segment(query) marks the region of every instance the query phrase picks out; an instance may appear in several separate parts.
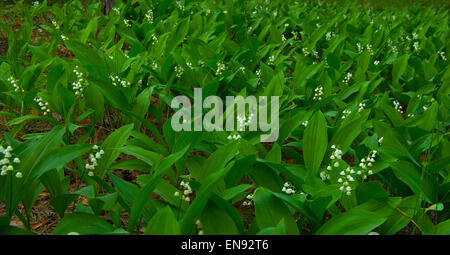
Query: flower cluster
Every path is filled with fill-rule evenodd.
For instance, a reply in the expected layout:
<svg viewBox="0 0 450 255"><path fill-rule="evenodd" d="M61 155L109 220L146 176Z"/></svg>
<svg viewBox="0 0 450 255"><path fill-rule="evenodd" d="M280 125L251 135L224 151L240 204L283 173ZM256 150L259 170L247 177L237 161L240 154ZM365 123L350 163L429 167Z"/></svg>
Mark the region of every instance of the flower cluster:
<svg viewBox="0 0 450 255"><path fill-rule="evenodd" d="M118 76L113 76L112 74L108 77L112 80L112 84L115 86L118 86L119 85L125 88L131 86L131 83L127 81L123 80Z"/></svg>
<svg viewBox="0 0 450 255"><path fill-rule="evenodd" d="M235 134L231 135L232 134L228 135L227 139L230 140L234 139L232 140L238 140L242 137L238 134Z"/></svg>
<svg viewBox="0 0 450 255"><path fill-rule="evenodd" d="M73 71L76 75L77 76L77 80L76 81L72 83L72 89L74 90L75 96L83 96L83 92L86 86L87 86L87 82L84 78L84 74L80 71L78 66L75 66L75 68Z"/></svg>
<svg viewBox="0 0 450 255"><path fill-rule="evenodd" d="M441 57L443 61L447 61L447 59L444 51L439 51L438 53L440 57Z"/></svg>
<svg viewBox="0 0 450 255"><path fill-rule="evenodd" d="M362 102L358 105L358 112L360 112L364 110L366 106L366 104Z"/></svg>
<svg viewBox="0 0 450 255"><path fill-rule="evenodd" d="M178 7L181 11L184 11L185 7L184 4L185 3L179 0L177 0L176 3Z"/></svg>
<svg viewBox="0 0 450 255"><path fill-rule="evenodd" d="M372 150L366 157L362 158L360 162L359 167L361 167L361 170L357 171L357 174L362 176L363 179L367 179L367 176L373 174L373 171L369 168L372 167L375 162L375 159L377 152L376 150ZM382 140L384 139L380 138L382 142ZM380 144L382 143L379 140Z"/></svg>
<svg viewBox="0 0 450 255"><path fill-rule="evenodd" d="M274 55L271 55L269 58L268 64L270 65L274 65L275 57Z"/></svg>
<svg viewBox="0 0 450 255"><path fill-rule="evenodd" d="M338 178L338 183L342 184L341 185L339 189L342 191L343 191L347 194L345 195L351 195L352 188L350 187L350 183L354 181L355 181L353 175L355 172L355 170L349 167L344 170L341 171L340 174L341 177Z"/></svg>
<svg viewBox="0 0 450 255"><path fill-rule="evenodd" d="M252 206L253 202L253 199L254 195L252 194L248 194L246 197L247 201L244 201L243 204L245 206Z"/></svg>
<svg viewBox="0 0 450 255"><path fill-rule="evenodd" d="M352 73L348 72L344 78L344 83L347 84L349 83L353 75Z"/></svg>
<svg viewBox="0 0 450 255"><path fill-rule="evenodd" d="M152 23L153 23L153 17L154 19L153 15L153 12L150 8L145 15L147 22Z"/></svg>
<svg viewBox="0 0 450 255"><path fill-rule="evenodd" d="M336 35L332 32L327 32L325 36L326 36L326 40L328 41L331 40L332 37Z"/></svg>
<svg viewBox="0 0 450 255"><path fill-rule="evenodd" d="M184 69L180 66L176 65L178 66L175 66L176 77L180 78L183 74L184 73Z"/></svg>
<svg viewBox="0 0 450 255"><path fill-rule="evenodd" d="M130 27L132 26L131 21L132 20L124 19L123 20L123 21L125 25L125 26Z"/></svg>
<svg viewBox="0 0 450 255"><path fill-rule="evenodd" d="M204 233L203 228L202 230L202 225L200 220L197 220L195 223L197 227L198 231L198 235L203 235Z"/></svg>
<svg viewBox="0 0 450 255"><path fill-rule="evenodd" d="M366 48L370 55L374 55L373 48L372 50L372 46L373 45L369 44L365 46L367 47Z"/></svg>
<svg viewBox="0 0 450 255"><path fill-rule="evenodd" d="M303 125L305 128L308 124L308 120L305 121L300 124Z"/></svg>
<svg viewBox="0 0 450 255"><path fill-rule="evenodd" d="M359 42L356 44L358 50L358 54L359 52L360 54L363 52L363 48Z"/></svg>
<svg viewBox="0 0 450 255"><path fill-rule="evenodd" d="M345 110L342 112L343 114L341 118L344 119L349 115L350 115L352 111L348 110Z"/></svg>
<svg viewBox="0 0 450 255"><path fill-rule="evenodd" d="M373 62L376 67L380 62L381 61L376 60Z"/></svg>
<svg viewBox="0 0 450 255"><path fill-rule="evenodd" d="M13 87L15 92L20 92L18 91L24 92L24 90L22 89L17 85L18 81L11 76L11 77L8 78L8 82L10 82Z"/></svg>
<svg viewBox="0 0 450 255"><path fill-rule="evenodd" d="M94 145L90 154L89 155L89 162L91 163L87 163L85 166L85 168L89 170L88 175L92 177L93 175L94 177L94 172L95 168L98 164L97 160L101 158L104 153L105 152L96 145Z"/></svg>
<svg viewBox="0 0 450 255"><path fill-rule="evenodd" d="M421 50L419 44L419 42L417 41L415 42L414 42L413 46L415 50L416 52L417 50L417 52Z"/></svg>
<svg viewBox="0 0 450 255"><path fill-rule="evenodd" d="M392 46L391 48L393 53L396 53L394 54L398 53L398 48L396 46Z"/></svg>
<svg viewBox="0 0 450 255"><path fill-rule="evenodd" d="M428 101L427 103L430 104L432 104L435 100L432 96ZM427 111L429 106L430 105L426 106L428 105L423 105L423 107L422 107L424 111Z"/></svg>
<svg viewBox="0 0 450 255"><path fill-rule="evenodd" d="M330 157L331 160L340 159L342 158L342 154L343 154L342 150L339 149L338 146L334 145L332 145L331 148L334 149L334 150L331 156ZM339 165L339 163L337 162L333 165L336 167L340 166Z"/></svg>
<svg viewBox="0 0 450 255"><path fill-rule="evenodd" d="M309 50L307 47L303 47L305 48L302 48L302 51L305 57L309 56L311 52Z"/></svg>
<svg viewBox="0 0 450 255"><path fill-rule="evenodd" d="M152 40L152 45L156 44L157 42L158 44L158 36L157 38L156 34L153 33L151 36Z"/></svg>
<svg viewBox="0 0 450 255"><path fill-rule="evenodd" d="M282 189L282 192L288 194L288 195L292 195L296 193L295 187L291 184L287 182L285 182Z"/></svg>
<svg viewBox="0 0 450 255"><path fill-rule="evenodd" d="M254 115L254 114L252 111L249 115L249 117L247 118L244 116L240 116L242 115L237 116L238 126L238 131L244 131L246 126L249 126L253 119Z"/></svg>
<svg viewBox="0 0 450 255"><path fill-rule="evenodd" d="M0 162L1 170L0 175L3 176L7 175L9 171L13 172L14 170L14 164L16 164L20 163L20 159L17 157L13 157L13 149L9 144L5 149L4 147L0 145L0 153L3 154L3 158ZM21 178L23 177L22 172L18 171L14 174L16 178Z"/></svg>
<svg viewBox="0 0 450 255"><path fill-rule="evenodd" d="M191 201L189 195L192 194L192 190L189 184L189 182L181 181L180 186L181 186L183 190L183 194L182 194L181 198L187 202L189 202ZM177 190L174 194L174 196L178 197L180 196L180 192L178 191Z"/></svg>
<svg viewBox="0 0 450 255"><path fill-rule="evenodd" d="M34 101L38 104L40 108L43 112L43 115L48 115L46 114L50 113L50 109L48 107L48 102L46 102L40 97L36 97L35 99L34 97Z"/></svg>
<svg viewBox="0 0 450 255"><path fill-rule="evenodd" d="M257 77L260 78L261 78L261 69L257 69L256 72Z"/></svg>
<svg viewBox="0 0 450 255"><path fill-rule="evenodd" d="M402 114L403 114L403 110L402 107L398 101L394 100L393 102L395 109L401 113Z"/></svg>
<svg viewBox="0 0 450 255"><path fill-rule="evenodd" d="M315 90L315 93L313 99L314 100L321 100L323 95L323 87L319 87L315 88L314 92Z"/></svg>
<svg viewBox="0 0 450 255"><path fill-rule="evenodd" d="M219 61L217 64L216 76L221 75L225 69L226 68L224 63Z"/></svg>
<svg viewBox="0 0 450 255"><path fill-rule="evenodd" d="M312 50L312 52L315 58L318 60L320 59L320 55L318 51L314 50Z"/></svg>
<svg viewBox="0 0 450 255"><path fill-rule="evenodd" d="M56 21L52 20L52 23L57 30L61 29L60 28L60 27L57 23Z"/></svg>
<svg viewBox="0 0 450 255"><path fill-rule="evenodd" d="M326 171L322 171L320 174L321 179L324 181L328 179L330 179L330 175L326 172L332 170L333 166L336 168L340 165L338 160L342 158L342 154L343 154L342 150L339 149L338 146L334 145L332 145L331 148L333 151L330 157L331 160L330 165L327 166Z"/></svg>

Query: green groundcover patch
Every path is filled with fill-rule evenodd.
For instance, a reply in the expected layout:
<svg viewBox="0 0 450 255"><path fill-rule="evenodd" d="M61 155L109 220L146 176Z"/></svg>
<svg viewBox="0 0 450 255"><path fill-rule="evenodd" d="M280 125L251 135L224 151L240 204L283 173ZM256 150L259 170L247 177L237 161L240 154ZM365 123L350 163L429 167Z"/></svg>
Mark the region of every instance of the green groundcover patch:
<svg viewBox="0 0 450 255"><path fill-rule="evenodd" d="M188 1L118 1L110 8L104 7L101 1L73 1L3 3L0 30L0 234L264 234L364 235L369 234L450 234L450 144L449 140L450 46L449 8L414 3L397 7L351 1ZM243 130L174 130L172 122L176 110L170 104L178 95L194 100L194 88L202 88L203 98L213 95L225 101L227 96L278 97L276 114L268 118L279 125L275 141L265 142L260 139L268 130L250 130L251 122L260 120L260 115L245 109L236 122ZM235 113L235 108L225 108L226 113ZM209 110L203 104L202 117Z"/></svg>

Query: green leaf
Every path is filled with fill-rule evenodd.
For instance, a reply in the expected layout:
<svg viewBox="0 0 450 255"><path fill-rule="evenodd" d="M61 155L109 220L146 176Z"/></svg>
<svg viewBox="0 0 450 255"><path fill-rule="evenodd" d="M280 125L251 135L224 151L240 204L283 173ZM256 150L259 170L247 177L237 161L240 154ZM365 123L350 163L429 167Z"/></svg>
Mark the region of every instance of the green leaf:
<svg viewBox="0 0 450 255"><path fill-rule="evenodd" d="M392 80L395 82L397 82L400 77L400 76L404 74L406 70L408 65L408 61L409 55L405 54L397 59L398 60L394 63L392 71Z"/></svg>
<svg viewBox="0 0 450 255"><path fill-rule="evenodd" d="M144 235L180 235L180 227L175 216L169 206L167 206L158 211L152 218L149 222L145 230Z"/></svg>
<svg viewBox="0 0 450 255"><path fill-rule="evenodd" d="M144 162L150 167L152 166L160 160L161 160L162 156L161 155L151 151L146 150L138 146L130 145L128 145L128 146L120 148L119 151L129 155L132 155Z"/></svg>
<svg viewBox="0 0 450 255"><path fill-rule="evenodd" d="M233 142L221 147L211 154L202 166L198 173L191 173L201 182L208 176L213 173L225 167L225 165L237 154L239 143Z"/></svg>
<svg viewBox="0 0 450 255"><path fill-rule="evenodd" d="M296 224L294 218L286 205L280 200L276 197L272 195L272 193L267 191L263 188L258 188L255 192L253 200L255 205L255 211L256 221L260 229L263 229L269 227L276 227L280 221L284 219L287 234L295 235L300 234Z"/></svg>
<svg viewBox="0 0 450 255"><path fill-rule="evenodd" d="M233 235L240 234L233 220L225 211L218 207L213 203L209 202L205 208L200 218L201 224L204 234L209 235Z"/></svg>
<svg viewBox="0 0 450 255"><path fill-rule="evenodd" d="M415 194L421 194L423 191L424 198L430 203L434 203L433 194L433 186L428 182L426 178L422 179L420 173L416 167L412 164L407 161L402 160L398 160L390 163L394 172L395 176L403 182L407 184Z"/></svg>
<svg viewBox="0 0 450 255"><path fill-rule="evenodd" d="M323 114L318 110L312 117L306 128L305 133L303 139L303 152L305 164L306 166L313 174L317 173L328 146L327 129L327 124Z"/></svg>
<svg viewBox="0 0 450 255"><path fill-rule="evenodd" d="M105 174L109 167L120 154L119 148L122 147L127 140L133 128L133 124L129 124L122 127L115 131L106 138L101 147L104 151L104 155L98 160L98 166L96 169L97 174L101 179Z"/></svg>
<svg viewBox="0 0 450 255"><path fill-rule="evenodd" d="M32 115L24 115L24 116L16 118L15 118L7 123L6 125L9 126L17 125L22 123L27 120L38 119L42 120L49 119L40 116Z"/></svg>
<svg viewBox="0 0 450 255"><path fill-rule="evenodd" d="M77 194L60 194L60 195L53 197L50 203L55 209L60 217L63 218L65 214L65 211L70 204L76 199L77 199L79 195Z"/></svg>
<svg viewBox="0 0 450 255"><path fill-rule="evenodd" d="M81 235L96 234L112 234L114 231L114 227L103 219L97 216L90 214L78 212L76 213L72 213L67 215L63 218L55 229L52 234L55 235L66 235L73 232L77 233Z"/></svg>
<svg viewBox="0 0 450 255"><path fill-rule="evenodd" d="M36 235L36 234L30 231L20 228L12 226L0 226L0 235Z"/></svg>
<svg viewBox="0 0 450 255"><path fill-rule="evenodd" d="M232 199L239 194L245 191L251 187L253 186L249 184L240 184L240 185L230 188L222 192L221 197L226 200L228 200Z"/></svg>
<svg viewBox="0 0 450 255"><path fill-rule="evenodd" d="M132 208L130 216L128 228L131 233L137 223L139 217L144 207L157 185L160 179L163 175L166 170L170 167L186 153L191 145L187 145L185 148L164 158L154 166L154 173L149 183L145 185L141 191L137 195L134 199Z"/></svg>
<svg viewBox="0 0 450 255"><path fill-rule="evenodd" d="M84 145L67 145L59 149L52 153L47 154L38 164L33 171L31 178L38 177L42 175L46 172L54 168L59 169L66 165L69 162L77 158L90 151L91 147L92 146L83 144Z"/></svg>
<svg viewBox="0 0 450 255"><path fill-rule="evenodd" d="M378 182L366 182L362 183L357 186L356 193L358 204L361 204L366 202L371 199L381 198L388 197L388 193L383 189L382 185Z"/></svg>
<svg viewBox="0 0 450 255"><path fill-rule="evenodd" d="M364 114L360 117L356 119L352 120L344 125L341 125L336 132L330 142L330 144L338 145L343 152L344 153L348 150L350 146L356 137L360 134L367 119L369 111L365 113L367 114Z"/></svg>
<svg viewBox="0 0 450 255"><path fill-rule="evenodd" d="M224 168L220 169L221 170L215 172L210 175L204 180L197 193L196 199L194 201L191 205L183 218L182 222L181 229L182 234L187 234L191 233L196 221L200 216L208 201L213 193L214 188L220 180L222 180L225 175L229 172L233 165L234 161L229 164Z"/></svg>
<svg viewBox="0 0 450 255"><path fill-rule="evenodd" d="M327 221L315 234L320 235L366 235L375 228L385 222L387 218L379 216L379 215L369 211L356 208L336 216Z"/></svg>

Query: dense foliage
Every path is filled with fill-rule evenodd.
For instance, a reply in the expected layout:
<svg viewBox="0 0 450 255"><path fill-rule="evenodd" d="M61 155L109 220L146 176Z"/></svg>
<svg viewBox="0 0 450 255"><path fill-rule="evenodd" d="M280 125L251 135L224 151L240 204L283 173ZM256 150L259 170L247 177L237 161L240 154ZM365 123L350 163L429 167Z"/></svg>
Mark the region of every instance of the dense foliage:
<svg viewBox="0 0 450 255"><path fill-rule="evenodd" d="M34 2L33 6L20 3L3 9L2 38L7 38L7 49L0 58L1 169L0 184L0 233L29 233L32 209L40 193L47 192L58 223L52 234L119 234L123 233L174 234L365 234L374 231L381 234L450 234L449 205L450 176L449 107L450 70L447 58L450 49L449 10L418 5L380 9L344 1L326 4L314 1L139 1L117 2L108 15L103 14L100 1L81 2L73 0L63 5ZM178 95L192 96L195 87L202 87L204 96L263 95L280 97L280 135L275 143L260 143L259 132L175 132L170 126L171 99ZM12 218L19 218L27 230L9 226Z"/></svg>

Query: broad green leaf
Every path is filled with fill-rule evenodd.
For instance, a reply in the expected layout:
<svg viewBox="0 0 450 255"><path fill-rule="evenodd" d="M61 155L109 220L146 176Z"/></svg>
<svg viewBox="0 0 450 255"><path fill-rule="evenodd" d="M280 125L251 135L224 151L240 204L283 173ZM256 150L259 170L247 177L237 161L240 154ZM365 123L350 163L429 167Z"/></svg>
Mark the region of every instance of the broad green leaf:
<svg viewBox="0 0 450 255"><path fill-rule="evenodd" d="M284 219L287 234L300 234L293 216L286 205L280 200L271 193L267 191L263 188L258 188L255 192L253 200L254 199L256 220L258 225L261 230L268 227L276 227L281 220Z"/></svg>
<svg viewBox="0 0 450 255"><path fill-rule="evenodd" d="M168 205L158 211L152 218L149 222L145 230L144 235L180 235L180 227L174 214Z"/></svg>
<svg viewBox="0 0 450 255"><path fill-rule="evenodd" d="M336 216L327 221L315 234L320 235L367 235L371 231L386 221L386 218L372 212L355 208L351 210Z"/></svg>
<svg viewBox="0 0 450 255"><path fill-rule="evenodd" d="M56 228L52 233L54 235L67 235L71 233L77 233L81 235L94 234L111 234L115 231L114 227L105 220L97 216L85 213L81 213L77 212L66 215L60 222Z"/></svg>
<svg viewBox="0 0 450 255"><path fill-rule="evenodd" d="M108 136L101 146L104 151L104 155L98 160L98 166L96 170L98 176L103 177L110 166L119 155L120 153L119 148L122 147L130 135L133 128L133 124L129 124L118 129Z"/></svg>
<svg viewBox="0 0 450 255"><path fill-rule="evenodd" d="M318 171L328 146L327 125L326 121L323 115L320 111L316 111L307 125L303 139L303 153L306 167L314 174Z"/></svg>

